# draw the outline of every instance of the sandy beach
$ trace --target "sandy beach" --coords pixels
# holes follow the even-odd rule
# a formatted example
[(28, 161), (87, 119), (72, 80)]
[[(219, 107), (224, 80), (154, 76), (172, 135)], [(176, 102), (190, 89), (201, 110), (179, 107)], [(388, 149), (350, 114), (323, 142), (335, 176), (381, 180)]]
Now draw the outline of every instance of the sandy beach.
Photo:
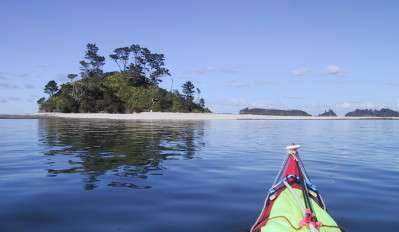
[(0, 118), (60, 118), (83, 119), (99, 119), (122, 120), (385, 120), (383, 119), (398, 120), (399, 118), (383, 117), (346, 117), (342, 116), (334, 117), (305, 116), (275, 116), (261, 115), (239, 114), (229, 114), (207, 113), (180, 113), (158, 112), (142, 112), (144, 113), (122, 114), (96, 113), (39, 113), (27, 114), (5, 115), (0, 115)]

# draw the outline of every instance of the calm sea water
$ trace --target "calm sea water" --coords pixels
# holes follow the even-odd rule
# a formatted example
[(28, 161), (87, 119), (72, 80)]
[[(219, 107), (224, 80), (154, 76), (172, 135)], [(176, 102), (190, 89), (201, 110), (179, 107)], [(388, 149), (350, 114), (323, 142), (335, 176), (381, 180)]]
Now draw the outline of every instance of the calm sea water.
[(349, 231), (397, 231), (399, 224), (399, 121), (209, 121), (187, 122), (132, 122), (45, 119), (39, 120), (0, 120), (0, 231), (66, 231), (130, 231), (161, 231), (165, 232), (186, 231), (217, 231), (242, 232), (247, 231), (258, 215), (266, 193), (285, 155), (284, 147), (293, 142), (303, 145), (301, 155), (312, 180), (324, 195), (329, 211), (338, 222)]

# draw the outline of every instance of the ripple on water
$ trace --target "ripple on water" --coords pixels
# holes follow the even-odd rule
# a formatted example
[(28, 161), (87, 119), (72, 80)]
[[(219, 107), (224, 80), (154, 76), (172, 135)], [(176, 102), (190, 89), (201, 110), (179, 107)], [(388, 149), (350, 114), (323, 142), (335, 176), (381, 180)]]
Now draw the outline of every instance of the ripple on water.
[(390, 231), (398, 226), (399, 201), (397, 195), (399, 191), (399, 158), (398, 153), (399, 121), (258, 121), (138, 122), (91, 120), (44, 119), (40, 120), (0, 120), (0, 212), (0, 231), (108, 231), (174, 231), (245, 231), (251, 226), (260, 210), (266, 193), (285, 156), (284, 146), (293, 142), (303, 145), (301, 154), (309, 174), (324, 196), (331, 213), (348, 231)]

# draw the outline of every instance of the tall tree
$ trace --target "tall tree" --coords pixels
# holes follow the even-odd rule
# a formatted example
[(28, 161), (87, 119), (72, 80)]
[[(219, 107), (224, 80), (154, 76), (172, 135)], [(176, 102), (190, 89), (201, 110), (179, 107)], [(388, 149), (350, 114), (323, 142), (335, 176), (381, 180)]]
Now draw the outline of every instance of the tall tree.
[(87, 49), (85, 53), (85, 60), (80, 61), (81, 67), (81, 74), (83, 78), (85, 78), (95, 76), (100, 76), (104, 73), (103, 72), (102, 68), (105, 63), (105, 57), (98, 55), (99, 48), (93, 43), (88, 43), (86, 47)]
[(197, 96), (198, 102), (201, 98), (201, 91), (197, 86), (196, 89)]
[(194, 98), (195, 88), (194, 84), (190, 81), (186, 81), (182, 86), (182, 91), (184, 95), (187, 106), (189, 111), (191, 112), (192, 110), (193, 102)]
[(199, 106), (203, 108), (205, 107), (205, 100), (202, 98), (200, 98), (199, 101)]
[(162, 81), (160, 78), (167, 75), (168, 76), (170, 75), (169, 70), (164, 67), (165, 63), (165, 58), (163, 54), (153, 53), (151, 53), (148, 49), (144, 48), (143, 51), (143, 55), (146, 61), (144, 70), (148, 73), (149, 80), (151, 85), (157, 85)]
[(58, 86), (56, 82), (53, 80), (50, 81), (45, 85), (44, 92), (48, 94), (49, 94), (50, 97), (54, 95), (58, 90)]
[(131, 51), (130, 47), (121, 47), (123, 48), (118, 48), (114, 49), (114, 53), (110, 55), (110, 58), (116, 63), (119, 68), (121, 72), (125, 72), (127, 70), (127, 66), (129, 59), (129, 58)]
[(186, 98), (193, 98), (194, 96), (195, 90), (194, 92), (195, 87), (193, 83), (190, 81), (185, 82), (182, 86), (182, 91), (184, 94)]

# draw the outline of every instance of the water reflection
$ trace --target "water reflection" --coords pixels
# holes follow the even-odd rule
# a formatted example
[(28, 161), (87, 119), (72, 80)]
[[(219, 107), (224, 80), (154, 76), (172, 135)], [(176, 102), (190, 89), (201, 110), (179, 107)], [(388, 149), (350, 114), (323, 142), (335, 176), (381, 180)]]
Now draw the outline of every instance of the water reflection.
[(167, 159), (192, 159), (197, 151), (203, 147), (204, 126), (205, 122), (132, 122), (120, 121), (44, 119), (39, 121), (39, 136), (41, 143), (47, 146), (46, 151), (48, 170), (48, 176), (53, 177), (63, 174), (72, 174), (83, 175), (84, 186), (85, 190), (92, 190), (100, 186), (122, 187), (140, 189), (152, 187), (144, 180), (150, 175), (162, 175), (162, 162)]

